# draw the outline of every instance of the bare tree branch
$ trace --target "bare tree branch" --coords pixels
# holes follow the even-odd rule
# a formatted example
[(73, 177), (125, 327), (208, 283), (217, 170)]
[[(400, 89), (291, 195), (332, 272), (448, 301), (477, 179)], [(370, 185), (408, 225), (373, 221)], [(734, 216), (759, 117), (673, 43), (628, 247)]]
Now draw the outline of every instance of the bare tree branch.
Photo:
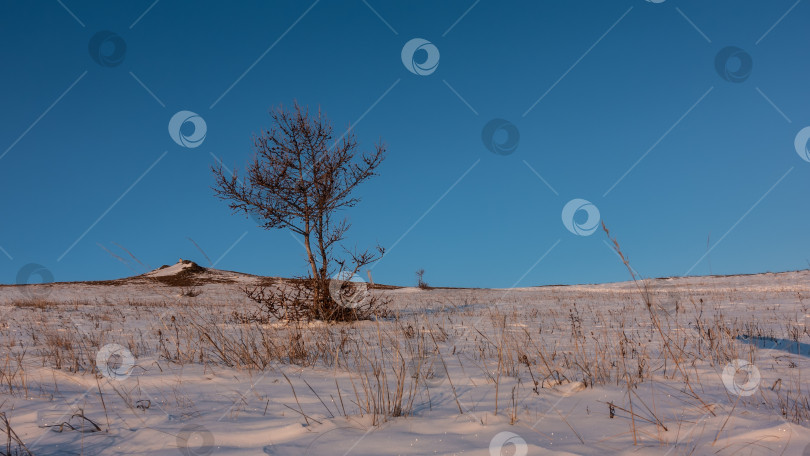
[(344, 238), (350, 226), (347, 220), (336, 218), (336, 212), (356, 205), (361, 199), (353, 194), (359, 185), (376, 175), (376, 170), (385, 158), (386, 146), (381, 141), (369, 152), (360, 154), (356, 136), (350, 132), (334, 142), (332, 124), (320, 109), (314, 115), (296, 102), (290, 111), (281, 106), (271, 109), (272, 127), (253, 137), (254, 155), (245, 168), (243, 180), (237, 172), (227, 173), (222, 164), (211, 168), (215, 178), (214, 190), (217, 197), (227, 202), (233, 212), (256, 216), (264, 229), (287, 229), (302, 237), (310, 270), (309, 275), (298, 282), (294, 290), (270, 292), (264, 289), (246, 290), (246, 295), (257, 302), (267, 304), (268, 312), (279, 318), (341, 320), (351, 317), (341, 310), (330, 294), (330, 276), (335, 273), (355, 272), (381, 257), (382, 248), (377, 246), (376, 253), (344, 250), (346, 258), (334, 258), (334, 249)]

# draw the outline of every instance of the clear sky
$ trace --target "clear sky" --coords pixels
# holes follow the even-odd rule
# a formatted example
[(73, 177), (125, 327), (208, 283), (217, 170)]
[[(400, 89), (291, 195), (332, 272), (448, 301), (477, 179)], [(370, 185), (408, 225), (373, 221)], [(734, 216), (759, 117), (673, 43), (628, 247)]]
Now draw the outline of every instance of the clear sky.
[[(168, 1), (88, 2), (64, 1), (0, 2), (0, 191), (0, 283), (14, 283), (26, 264), (40, 264), (58, 281), (112, 279), (188, 258), (202, 265), (263, 275), (288, 276), (306, 273), (302, 246), (285, 231), (266, 232), (213, 197), (210, 167), (221, 159), (226, 166), (242, 168), (251, 155), (251, 135), (269, 124), (268, 108), (294, 101), (325, 110), (341, 133), (350, 126), (366, 148), (382, 137), (390, 151), (378, 177), (358, 189), (363, 202), (346, 213), (353, 225), (346, 244), (363, 248), (378, 242), (390, 251), (373, 269), (375, 281), (412, 286), (418, 267), (432, 285), (496, 287), (624, 281), (629, 276), (594, 224), (604, 219), (641, 276), (750, 273), (808, 268), (810, 257), (810, 161), (800, 130), (810, 125), (810, 2), (779, 0), (757, 2), (688, 0), (672, 1), (617, 0), (513, 2), (487, 0), (396, 2), (382, 0), (221, 2)], [(181, 110), (195, 114), (179, 114), (180, 133), (169, 134), (170, 119)]]

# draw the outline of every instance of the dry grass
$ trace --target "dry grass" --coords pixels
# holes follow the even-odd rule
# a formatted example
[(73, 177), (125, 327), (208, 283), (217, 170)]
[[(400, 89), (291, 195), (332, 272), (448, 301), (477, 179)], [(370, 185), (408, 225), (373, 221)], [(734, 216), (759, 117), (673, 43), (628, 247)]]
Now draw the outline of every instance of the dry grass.
[[(686, 425), (683, 417), (663, 416), (644, 391), (650, 388), (664, 389), (684, 402), (684, 407), (699, 414), (715, 415), (721, 412), (705, 393), (709, 380), (701, 372), (720, 372), (731, 360), (744, 359), (759, 365), (761, 354), (757, 345), (740, 343), (740, 336), (806, 341), (808, 334), (802, 320), (806, 307), (789, 322), (777, 316), (776, 309), (763, 304), (761, 313), (746, 319), (727, 317), (727, 307), (740, 300), (737, 290), (718, 288), (698, 292), (668, 287), (666, 282), (637, 279), (637, 290), (590, 291), (563, 287), (548, 290), (539, 301), (527, 306), (522, 297), (502, 294), (487, 306), (474, 305), (472, 291), (455, 290), (452, 295), (437, 289), (409, 297), (416, 309), (438, 309), (435, 313), (409, 311), (407, 307), (392, 312), (388, 319), (350, 324), (289, 324), (233, 319), (234, 308), (244, 304), (221, 305), (196, 298), (180, 306), (161, 301), (114, 307), (83, 301), (63, 303), (44, 300), (13, 301), (14, 320), (21, 324), (0, 326), (0, 386), (3, 394), (25, 397), (48, 394), (42, 385), (35, 387), (25, 370), (32, 364), (73, 373), (98, 373), (95, 355), (106, 343), (120, 343), (140, 359), (154, 359), (157, 365), (197, 365), (263, 372), (287, 365), (308, 369), (329, 369), (335, 372), (334, 389), (323, 390), (286, 378), (297, 403), (285, 404), (306, 423), (317, 422), (316, 412), (332, 417), (369, 417), (373, 426), (432, 407), (438, 385), (451, 392), (460, 413), (472, 413), (456, 390), (465, 380), (452, 366), (466, 366), (465, 375), (482, 376), (496, 398), (493, 409), (476, 411), (505, 416), (511, 424), (523, 425), (528, 413), (522, 406), (529, 397), (538, 396), (548, 389), (607, 386), (622, 389), (625, 401), (604, 403), (605, 418), (625, 418), (634, 442), (652, 439), (666, 445), (672, 441), (672, 434)], [(810, 399), (799, 370), (788, 367), (787, 374), (761, 388), (754, 397), (728, 397), (732, 407), (726, 420), (746, 406), (767, 408), (790, 422), (804, 424), (810, 421)], [(787, 286), (770, 298), (805, 305), (806, 297)], [(315, 395), (320, 405), (316, 410), (296, 400), (301, 394)], [(138, 402), (131, 391), (115, 390), (129, 405)], [(187, 407), (186, 400), (174, 393), (178, 408)], [(567, 425), (579, 437), (573, 423)], [(58, 310), (58, 319), (48, 314)]]
[(2, 434), (6, 441), (0, 450), (0, 456), (33, 456), (22, 440), (13, 429), (5, 412), (0, 412), (0, 434)]

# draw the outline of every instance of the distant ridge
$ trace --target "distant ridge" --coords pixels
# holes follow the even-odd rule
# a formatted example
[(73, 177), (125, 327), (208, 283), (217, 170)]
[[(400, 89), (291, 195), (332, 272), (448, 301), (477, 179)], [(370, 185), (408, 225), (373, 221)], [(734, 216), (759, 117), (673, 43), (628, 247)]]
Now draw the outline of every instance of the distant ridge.
[[(45, 284), (0, 284), (0, 287), (29, 286), (49, 286), (61, 284), (70, 284), (100, 286), (114, 286), (143, 284), (148, 283), (179, 287), (190, 287), (216, 283), (244, 285), (270, 285), (276, 283), (290, 281), (296, 279), (270, 276), (263, 276), (202, 266), (193, 261), (181, 258), (174, 264), (161, 266), (145, 273), (119, 279), (90, 281), (56, 282)], [(660, 287), (687, 285), (708, 285), (709, 280), (715, 286), (727, 282), (731, 285), (738, 285), (740, 280), (746, 285), (753, 285), (776, 278), (797, 279), (810, 283), (810, 268), (791, 271), (751, 273), (742, 273), (725, 275), (683, 276), (655, 277), (639, 280), (648, 280)], [(513, 288), (520, 289), (564, 287), (635, 287), (632, 280), (598, 283), (529, 285)], [(497, 290), (506, 288), (488, 287), (468, 287), (434, 286), (431, 290)], [(389, 289), (410, 288), (406, 286), (375, 284), (370, 287), (376, 289)]]

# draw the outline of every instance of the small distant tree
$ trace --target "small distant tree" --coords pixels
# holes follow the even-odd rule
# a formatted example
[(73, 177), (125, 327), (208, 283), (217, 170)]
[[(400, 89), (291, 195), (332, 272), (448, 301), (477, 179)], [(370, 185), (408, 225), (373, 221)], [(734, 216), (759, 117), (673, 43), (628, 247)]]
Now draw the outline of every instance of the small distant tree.
[(253, 137), (254, 155), (246, 167), (243, 180), (235, 171), (232, 175), (220, 165), (212, 168), (216, 183), (214, 190), (219, 198), (227, 201), (232, 211), (255, 217), (265, 229), (287, 229), (302, 238), (308, 264), (309, 273), (285, 287), (257, 287), (245, 290), (247, 296), (262, 305), (264, 309), (277, 318), (289, 320), (311, 320), (346, 321), (369, 318), (382, 312), (381, 303), (376, 297), (367, 297), (360, 302), (345, 303), (335, 299), (335, 287), (330, 291), (331, 276), (340, 277), (339, 295), (356, 296), (361, 290), (351, 288), (366, 284), (352, 281), (358, 270), (380, 258), (385, 251), (378, 245), (375, 249), (362, 251), (343, 249), (343, 257), (335, 257), (334, 250), (351, 226), (346, 219), (337, 219), (337, 212), (355, 205), (361, 200), (353, 193), (358, 186), (373, 176), (385, 157), (386, 147), (383, 143), (376, 144), (371, 152), (359, 153), (356, 137), (351, 131), (334, 140), (332, 123), (319, 108), (316, 115), (296, 102), (290, 111), (281, 106), (271, 109), (272, 127)]
[(416, 271), (417, 285), (417, 287), (421, 289), (426, 289), (430, 288), (429, 283), (425, 282), (424, 277), (425, 271), (422, 267)]

